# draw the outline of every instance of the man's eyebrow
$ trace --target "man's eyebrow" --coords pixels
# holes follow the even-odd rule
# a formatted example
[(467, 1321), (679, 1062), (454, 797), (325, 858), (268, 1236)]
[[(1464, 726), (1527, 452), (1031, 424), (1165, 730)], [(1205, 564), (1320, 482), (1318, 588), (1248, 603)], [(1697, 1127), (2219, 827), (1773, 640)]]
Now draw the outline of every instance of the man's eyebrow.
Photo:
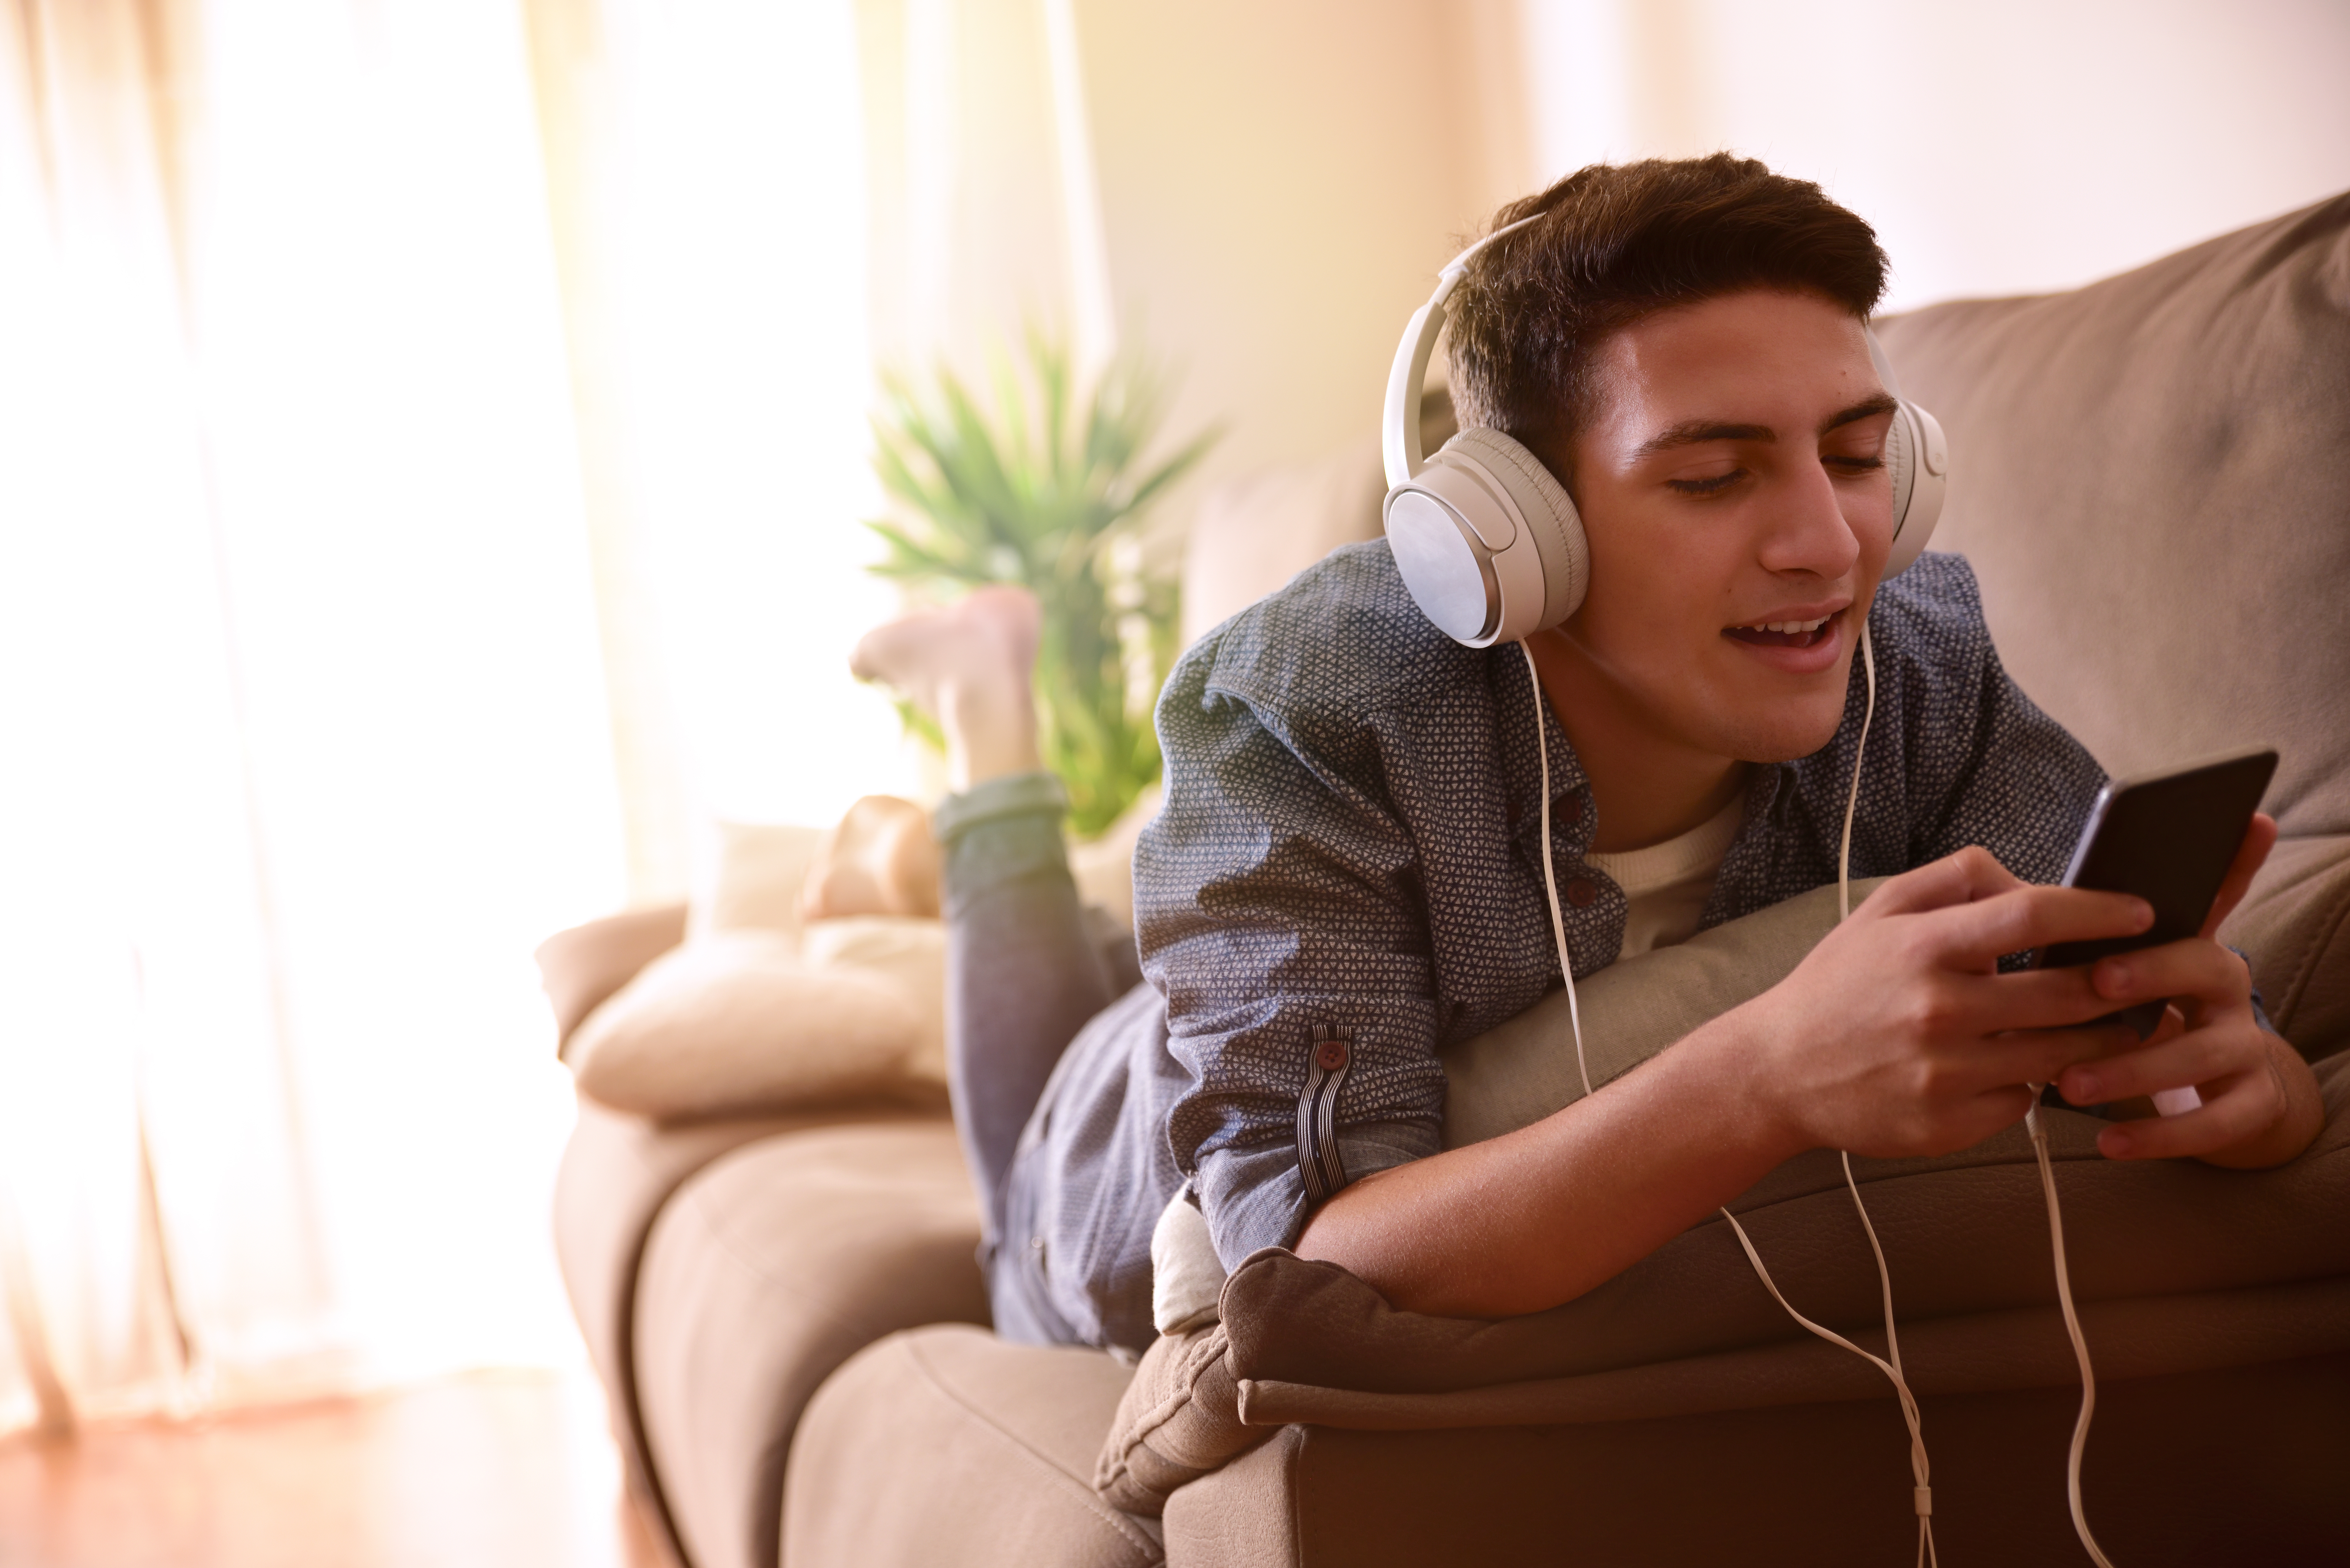
[(1831, 416), (1819, 426), (1819, 433), (1824, 435), (1840, 427), (1877, 415), (1894, 411), (1898, 407), (1898, 400), (1889, 393), (1881, 392), (1863, 400)]
[(1700, 420), (1680, 421), (1644, 441), (1634, 454), (1636, 459), (1643, 459), (1674, 448), (1719, 441), (1776, 441), (1776, 431), (1766, 426)]
[[(1775, 430), (1763, 425), (1700, 419), (1681, 421), (1648, 439), (1634, 453), (1636, 461), (1679, 447), (1724, 441), (1773, 442), (1777, 440)], [(1830, 415), (1819, 427), (1819, 434), (1897, 409), (1897, 400), (1882, 391)]]

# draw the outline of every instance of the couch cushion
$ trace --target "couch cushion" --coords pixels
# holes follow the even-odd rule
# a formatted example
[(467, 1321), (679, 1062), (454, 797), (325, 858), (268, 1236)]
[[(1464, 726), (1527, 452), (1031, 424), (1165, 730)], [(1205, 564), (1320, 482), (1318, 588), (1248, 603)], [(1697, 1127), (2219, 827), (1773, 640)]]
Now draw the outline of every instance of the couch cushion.
[(1880, 333), (1908, 394), (1936, 412), (1949, 435), (1953, 475), (1935, 547), (1963, 552), (1974, 566), (1996, 645), (2018, 682), (2116, 774), (2143, 771), (2244, 743), (2274, 743), (2283, 759), (2269, 800), (2287, 837), (2350, 834), (2350, 193), (2064, 295), (1947, 304), (1887, 321)]
[(827, 832), (823, 828), (793, 825), (721, 822), (717, 823), (715, 854), (698, 879), (689, 910), (688, 929), (694, 937), (721, 929), (768, 929), (795, 939), (803, 929), (803, 888), (807, 871)]
[[(1170, 1568), (1386, 1568), (1389, 1564), (1730, 1563), (1762, 1568), (1909, 1563), (1917, 1548), (1902, 1425), (1887, 1398), (1588, 1425), (1394, 1432), (1289, 1427), (1243, 1458), (1174, 1493), (1163, 1518)], [(2085, 1463), (2085, 1500), (2093, 1529), (2114, 1561), (2134, 1568), (2326, 1562), (2339, 1555), (2339, 1480), (2350, 1458), (2350, 1354), (2135, 1381), (2104, 1381)], [(2078, 1389), (2051, 1388), (1920, 1397), (1932, 1465), (1937, 1551), (1942, 1563), (2071, 1568), (2086, 1561), (2067, 1516), (2064, 1468)]]
[(821, 1383), (859, 1349), (899, 1329), (937, 1323), (986, 1323), (989, 1312), (976, 1258), (980, 1216), (952, 1125), (941, 1120), (826, 1127), (783, 1136), (738, 1149), (705, 1168), (674, 1195), (653, 1227), (639, 1272), (633, 1336), (637, 1391), (652, 1471), (691, 1568), (775, 1568), (785, 1463), (803, 1409)]
[[(2341, 914), (2350, 897), (2350, 863), (2337, 845), (2350, 831), (2350, 193), (2065, 295), (1939, 305), (1880, 324), (1906, 393), (1935, 411), (1950, 436), (1954, 472), (1935, 547), (1965, 553), (1981, 582), (1987, 619), (2010, 673), (2116, 774), (2136, 773), (2248, 742), (2275, 744), (2282, 762), (2268, 801), (2286, 840), (2224, 935), (2246, 950), (2282, 1033), (2312, 1058), (2350, 1044), (2350, 941)], [(2312, 853), (2335, 872), (2317, 888), (2295, 840), (2332, 840)]]
[(2350, 1047), (2350, 835), (2282, 840), (2275, 848), (2244, 902), (2222, 927), (2218, 936), (2246, 953), (2272, 1018), (2280, 1033), (2312, 1061)]
[(1104, 1352), (1011, 1344), (970, 1327), (939, 1326), (894, 1335), (861, 1352), (829, 1380), (808, 1407), (785, 1485), (782, 1561), (792, 1568), (1142, 1568), (1162, 1561), (1156, 1527), (1107, 1506), (1089, 1484), (1093, 1463), (1131, 1371)]
[[(1378, 437), (1368, 435), (1338, 453), (1271, 469), (1226, 483), (1204, 496), (1186, 538), (1181, 596), (1181, 640), (1187, 646), (1217, 624), (1264, 597), (1340, 545), (1381, 536), (1386, 484)], [(1421, 451), (1435, 452), (1458, 429), (1449, 389), (1432, 386), (1421, 397)]]

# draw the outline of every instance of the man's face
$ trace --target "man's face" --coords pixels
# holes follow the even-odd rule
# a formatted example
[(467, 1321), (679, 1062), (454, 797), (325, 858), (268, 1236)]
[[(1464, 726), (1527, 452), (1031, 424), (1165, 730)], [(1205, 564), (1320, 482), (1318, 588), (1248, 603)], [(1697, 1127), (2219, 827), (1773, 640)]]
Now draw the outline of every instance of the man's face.
[(1573, 490), (1591, 545), (1591, 589), (1582, 607), (1559, 630), (1661, 739), (1710, 754), (1759, 763), (1794, 759), (1818, 750), (1834, 733), (1845, 706), (1851, 658), (1891, 542), (1891, 482), (1883, 457), (1893, 405), (1873, 368), (1861, 322), (1818, 295), (1752, 291), (1656, 314), (1612, 336), (1597, 350), (1596, 418), (1573, 445)]

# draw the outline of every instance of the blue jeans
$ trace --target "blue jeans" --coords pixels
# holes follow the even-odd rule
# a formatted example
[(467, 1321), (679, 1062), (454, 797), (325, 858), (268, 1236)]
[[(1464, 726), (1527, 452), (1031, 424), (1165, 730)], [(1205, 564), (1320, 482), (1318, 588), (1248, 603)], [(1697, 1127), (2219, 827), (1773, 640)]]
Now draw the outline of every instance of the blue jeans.
[(1114, 922), (1082, 906), (1070, 872), (1061, 828), (1067, 797), (1057, 777), (1038, 772), (985, 781), (940, 805), (932, 823), (943, 849), (943, 912), (948, 929), (947, 1044), (950, 1085), (958, 1132), (983, 1208), (982, 1254), (999, 1333), (1018, 1341), (1061, 1344), (1076, 1334), (1044, 1293), (1040, 1231), (1031, 1222), (1037, 1182), (1050, 1178), (1020, 1158), (1024, 1134), (1064, 1053), (1084, 1026), (1140, 980), (1132, 937)]

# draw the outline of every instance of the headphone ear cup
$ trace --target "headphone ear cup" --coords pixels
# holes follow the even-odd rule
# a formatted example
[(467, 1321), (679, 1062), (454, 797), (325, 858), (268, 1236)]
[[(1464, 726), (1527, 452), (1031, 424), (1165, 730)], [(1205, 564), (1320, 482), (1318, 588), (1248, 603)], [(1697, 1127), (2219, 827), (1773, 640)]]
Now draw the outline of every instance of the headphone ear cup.
[(1510, 547), (1519, 550), (1530, 543), (1540, 565), (1543, 587), (1539, 604), (1506, 598), (1493, 640), (1513, 640), (1562, 623), (1578, 609), (1589, 587), (1590, 564), (1587, 540), (1575, 505), (1559, 481), (1529, 448), (1498, 430), (1481, 428), (1459, 431), (1438, 454), (1438, 461), (1467, 460), (1459, 463), (1502, 491), (1524, 524), (1523, 534)]
[(1912, 566), (1924, 551), (1940, 514), (1946, 495), (1950, 463), (1946, 440), (1938, 421), (1925, 409), (1902, 398), (1897, 371), (1872, 326), (1865, 326), (1866, 341), (1872, 363), (1886, 390), (1899, 402), (1888, 430), (1885, 458), (1892, 477), (1894, 536), (1879, 581), (1887, 580)]
[(1925, 550), (1939, 517), (1947, 493), (1949, 465), (1947, 444), (1938, 421), (1921, 407), (1903, 400), (1888, 428), (1885, 459), (1892, 473), (1894, 536), (1879, 581), (1889, 579), (1913, 566)]

